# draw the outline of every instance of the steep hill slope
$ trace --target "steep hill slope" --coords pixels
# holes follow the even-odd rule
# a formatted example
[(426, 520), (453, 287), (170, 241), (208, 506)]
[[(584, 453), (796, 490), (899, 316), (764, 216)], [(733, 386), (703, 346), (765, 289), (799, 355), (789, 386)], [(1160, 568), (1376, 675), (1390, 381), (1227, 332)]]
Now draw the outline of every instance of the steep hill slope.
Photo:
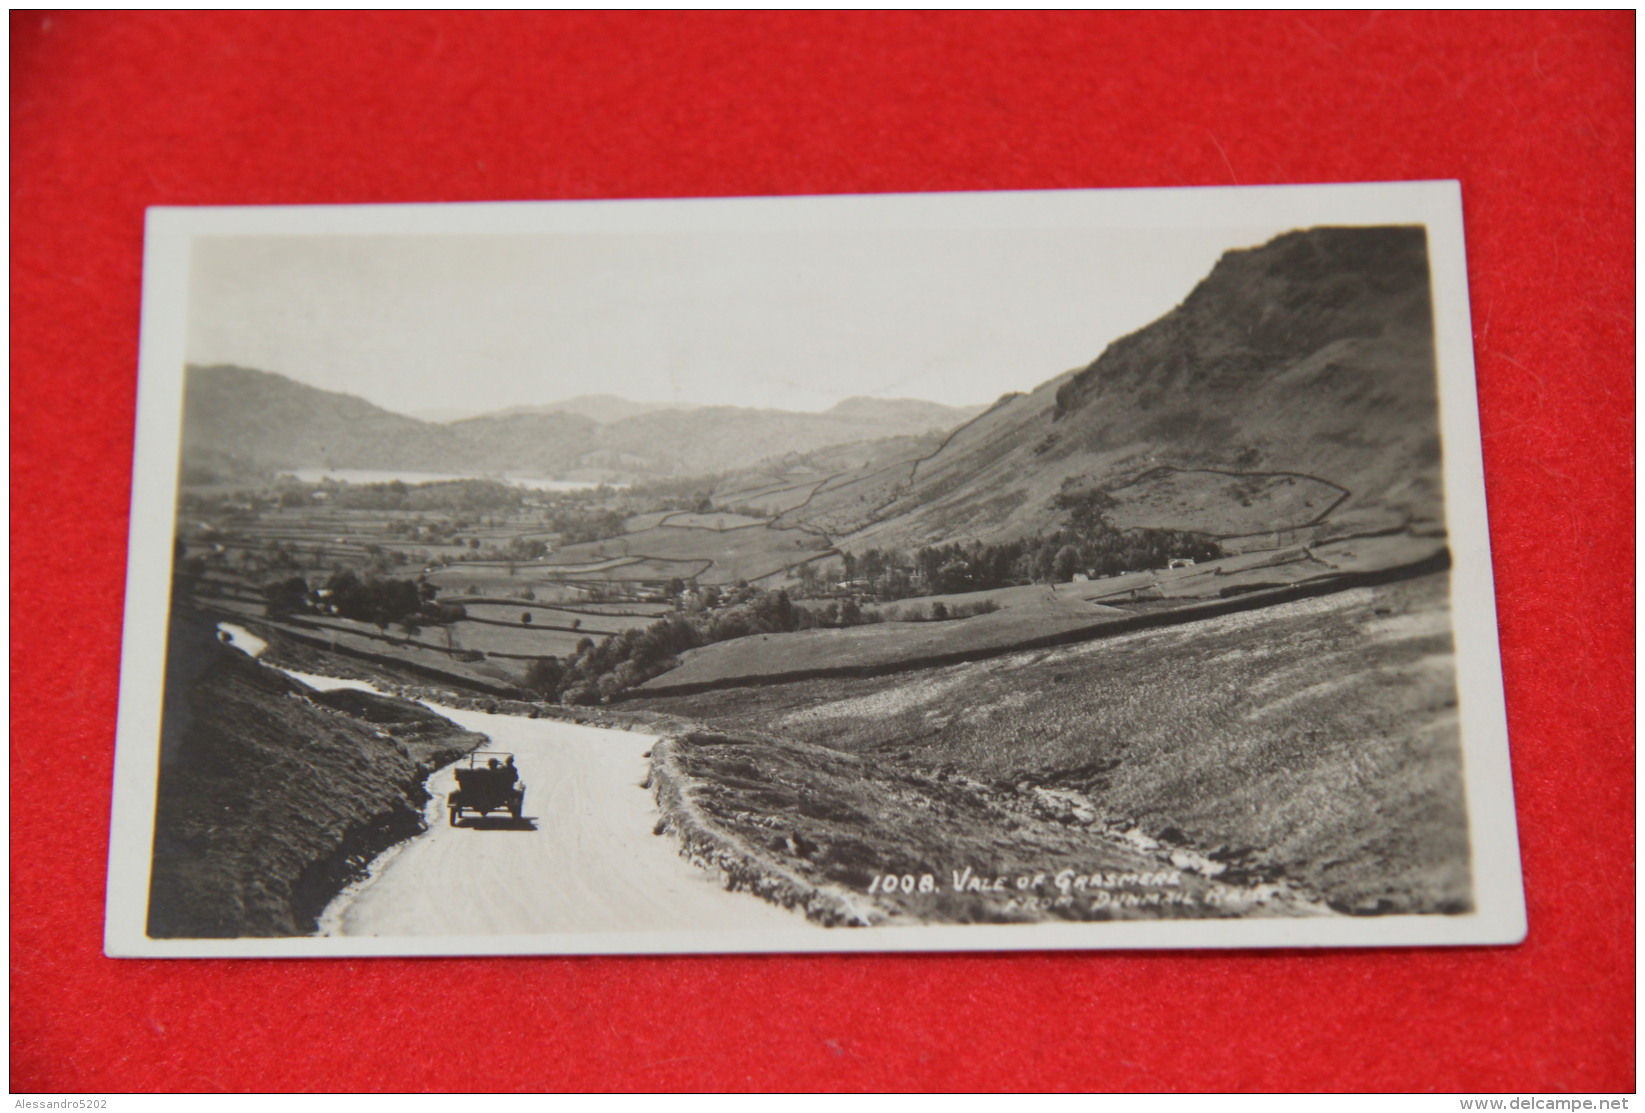
[(433, 770), (485, 741), (412, 702), (358, 693), (319, 693), (217, 641), (213, 620), (183, 606), (175, 609), (170, 633), (148, 932), (153, 937), (281, 936), (307, 933), (324, 904), (377, 852), (423, 829), (424, 780)]
[(1061, 520), (1052, 500), (1061, 492), (1084, 492), (1105, 503), (1114, 524), (1192, 530), (1232, 540), (1323, 525), (1337, 533), (1433, 524), (1441, 517), (1440, 450), (1425, 230), (1419, 227), (1319, 228), (1289, 233), (1259, 247), (1229, 252), (1176, 309), (1150, 326), (1115, 342), (1087, 367), (1049, 381), (1029, 394), (1009, 396), (952, 434), (938, 452), (899, 466), (830, 481), (790, 515), (854, 548), (1028, 535), (1051, 528)]

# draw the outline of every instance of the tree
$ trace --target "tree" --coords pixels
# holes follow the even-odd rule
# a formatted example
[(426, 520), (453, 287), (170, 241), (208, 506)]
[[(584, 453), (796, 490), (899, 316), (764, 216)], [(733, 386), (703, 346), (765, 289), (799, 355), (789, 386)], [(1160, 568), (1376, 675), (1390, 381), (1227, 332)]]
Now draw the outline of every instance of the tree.
[(810, 596), (816, 594), (818, 587), (818, 575), (816, 567), (810, 562), (799, 566), (796, 572), (802, 596)]
[(1080, 553), (1073, 545), (1063, 545), (1055, 554), (1052, 570), (1053, 577), (1058, 582), (1065, 582), (1071, 580), (1075, 572), (1080, 566)]
[(265, 589), (265, 612), (271, 617), (278, 617), (306, 609), (309, 589), (306, 580), (300, 576), (293, 576), (268, 585)]
[(600, 702), (600, 692), (596, 683), (585, 681), (580, 681), (567, 688), (561, 695), (561, 703), (575, 705), (592, 705)]
[(559, 659), (551, 656), (537, 658), (527, 669), (523, 682), (525, 687), (545, 697), (554, 698), (558, 696), (561, 684), (564, 677), (564, 669)]

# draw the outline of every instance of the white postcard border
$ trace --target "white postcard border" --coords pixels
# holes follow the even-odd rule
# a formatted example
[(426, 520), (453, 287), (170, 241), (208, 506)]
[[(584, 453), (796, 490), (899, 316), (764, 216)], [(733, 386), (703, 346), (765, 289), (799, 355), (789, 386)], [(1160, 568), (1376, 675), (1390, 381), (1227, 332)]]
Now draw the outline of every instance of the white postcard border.
[[(528, 202), (345, 206), (160, 208), (149, 209), (146, 233), (135, 456), (104, 945), (113, 957), (331, 957), (381, 955), (617, 954), (1405, 946), (1518, 943), (1526, 930), (1487, 527), (1459, 186), (1449, 181), (1332, 185), (631, 201)], [(180, 436), (190, 252), (195, 237), (222, 235), (393, 235), (834, 229), (1210, 228), (1275, 223), (1293, 225), (1426, 224), (1433, 292), (1460, 716), (1476, 911), (1457, 915), (884, 927), (757, 931), (196, 940), (149, 939), (145, 930), (153, 833)]]

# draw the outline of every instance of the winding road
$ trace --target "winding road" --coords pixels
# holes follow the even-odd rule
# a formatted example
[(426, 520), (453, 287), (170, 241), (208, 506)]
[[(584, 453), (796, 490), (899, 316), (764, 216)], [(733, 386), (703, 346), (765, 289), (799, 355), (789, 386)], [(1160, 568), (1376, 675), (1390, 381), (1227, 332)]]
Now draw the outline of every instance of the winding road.
[[(429, 704), (431, 710), (492, 740), (486, 749), (513, 752), (526, 789), (524, 815), (519, 822), (501, 814), (482, 819), (466, 815), (458, 828), (450, 826), (444, 799), (455, 784), (454, 765), (438, 770), (428, 779), (427, 831), (386, 851), (372, 865), (366, 878), (343, 891), (320, 917), (320, 934), (337, 936), (524, 935), (611, 932), (762, 931), (810, 928), (806, 918), (746, 893), (729, 891), (680, 856), (673, 836), (653, 834), (661, 815), (644, 783), (653, 736), (552, 720), (488, 714)], [(366, 683), (285, 671), (315, 689), (374, 689)], [(225, 622), (220, 627), (230, 642), (256, 657), (266, 645), (242, 628)]]
[[(517, 822), (502, 814), (482, 819), (465, 815), (460, 828), (449, 825), (444, 796), (456, 785), (452, 766), (429, 777), (428, 831), (383, 854), (365, 881), (344, 891), (320, 918), (323, 935), (515, 935), (626, 931), (759, 930), (804, 928), (806, 919), (746, 893), (730, 892), (679, 856), (674, 838), (652, 834), (660, 816), (644, 783), (648, 769), (645, 753), (656, 739), (647, 735), (429, 705), (464, 728), (491, 736), (491, 749), (513, 752), (526, 789), (524, 818)], [(299, 677), (312, 684), (325, 679)]]

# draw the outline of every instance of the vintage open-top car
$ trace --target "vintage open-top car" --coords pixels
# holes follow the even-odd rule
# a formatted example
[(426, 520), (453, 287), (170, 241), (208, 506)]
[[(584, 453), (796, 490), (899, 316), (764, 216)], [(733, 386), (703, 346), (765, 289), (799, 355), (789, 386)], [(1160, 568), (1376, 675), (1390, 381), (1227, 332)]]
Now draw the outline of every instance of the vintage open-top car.
[(481, 816), (500, 811), (507, 811), (513, 819), (520, 819), (523, 807), (524, 785), (520, 779), (511, 753), (478, 751), (469, 755), (465, 763), (455, 770), (458, 787), (448, 794), (447, 800), (451, 826), (456, 827), (465, 811)]

